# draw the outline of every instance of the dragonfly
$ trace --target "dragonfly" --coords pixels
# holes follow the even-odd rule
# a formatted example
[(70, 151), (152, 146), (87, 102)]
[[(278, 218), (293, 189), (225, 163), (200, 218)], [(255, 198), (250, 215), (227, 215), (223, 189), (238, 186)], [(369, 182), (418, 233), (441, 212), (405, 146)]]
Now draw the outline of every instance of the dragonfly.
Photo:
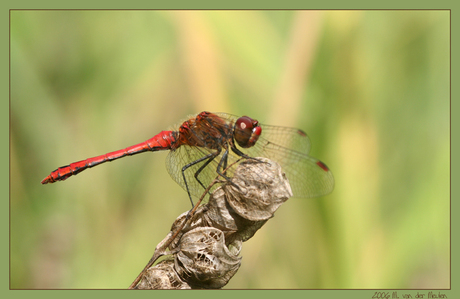
[(325, 163), (309, 155), (311, 147), (310, 139), (304, 131), (295, 128), (265, 125), (247, 116), (240, 117), (225, 113), (213, 113), (204, 111), (183, 121), (178, 130), (163, 131), (151, 138), (141, 143), (119, 150), (59, 167), (42, 180), (42, 184), (52, 183), (65, 180), (87, 169), (109, 161), (149, 151), (170, 150), (165, 163), (170, 176), (186, 191), (193, 205), (192, 195), (199, 198), (216, 177), (220, 176), (227, 180), (232, 176), (232, 164), (237, 164), (240, 159), (252, 159), (257, 161), (257, 157), (264, 157), (279, 163), (290, 184), (294, 197), (312, 198), (329, 194), (334, 189), (334, 178), (332, 173)]

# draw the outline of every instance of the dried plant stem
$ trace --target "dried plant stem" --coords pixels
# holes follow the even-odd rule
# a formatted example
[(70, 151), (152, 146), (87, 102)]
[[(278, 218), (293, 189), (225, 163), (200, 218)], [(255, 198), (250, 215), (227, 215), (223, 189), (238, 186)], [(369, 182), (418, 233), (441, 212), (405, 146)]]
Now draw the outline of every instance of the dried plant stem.
[[(242, 259), (239, 255), (243, 242), (249, 239), (271, 218), (282, 203), (292, 196), (290, 185), (280, 167), (277, 163), (265, 158), (257, 158), (244, 161), (238, 164), (230, 181), (225, 181), (210, 194), (209, 202), (205, 205), (200, 205), (204, 198), (215, 184), (220, 182), (217, 177), (206, 190), (192, 210), (184, 213), (177, 218), (165, 239), (158, 244), (151, 259), (129, 288), (134, 289), (164, 289), (221, 288), (226, 285), (239, 268)], [(158, 258), (167, 254), (172, 257), (164, 260), (152, 266)]]
[(191, 210), (187, 214), (186, 218), (179, 227), (177, 227), (173, 234), (170, 233), (166, 239), (159, 243), (155, 249), (154, 253), (152, 257), (144, 268), (129, 287), (129, 289), (133, 289), (139, 282), (149, 267), (153, 265), (158, 258), (166, 254), (166, 250), (174, 239), (177, 237), (186, 224), (187, 224), (194, 214), (204, 198), (209, 191), (215, 184), (220, 181), (216, 178), (207, 188), (202, 195), (199, 200)]

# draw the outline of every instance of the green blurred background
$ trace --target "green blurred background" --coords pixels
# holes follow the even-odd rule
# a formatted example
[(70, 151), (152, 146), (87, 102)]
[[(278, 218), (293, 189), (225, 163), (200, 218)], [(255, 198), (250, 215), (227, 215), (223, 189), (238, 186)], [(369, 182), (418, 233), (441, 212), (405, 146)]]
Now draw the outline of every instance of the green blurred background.
[(450, 288), (449, 133), (449, 11), (11, 11), (11, 77), (10, 286), (14, 288), (127, 288), (142, 269), (176, 217), (189, 208), (188, 196), (169, 176), (164, 165), (167, 152), (147, 153), (100, 166), (67, 181), (51, 185), (41, 185), (39, 181), (59, 166), (133, 145), (177, 124), (185, 117), (205, 110), (251, 116), (266, 124), (300, 127), (309, 134), (313, 145), (311, 154), (325, 162), (334, 173), (336, 184), (333, 194), (317, 199), (292, 199), (285, 203), (271, 220), (250, 240), (244, 244), (242, 266), (226, 288), (338, 288)]

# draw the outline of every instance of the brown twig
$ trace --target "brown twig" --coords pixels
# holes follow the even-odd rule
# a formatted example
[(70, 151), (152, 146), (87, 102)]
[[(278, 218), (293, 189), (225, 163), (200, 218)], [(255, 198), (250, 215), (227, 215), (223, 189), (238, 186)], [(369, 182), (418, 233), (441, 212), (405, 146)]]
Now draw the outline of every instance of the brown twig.
[(215, 184), (219, 182), (217, 177), (206, 189), (202, 195), (199, 200), (195, 205), (188, 213), (185, 220), (165, 242), (161, 242), (155, 249), (154, 253), (152, 257), (144, 268), (129, 287), (129, 289), (133, 289), (139, 282), (149, 267), (153, 265), (158, 258), (166, 254), (166, 250), (172, 242), (178, 235), (192, 217), (196, 211), (196, 210), (201, 203), (204, 198), (209, 191)]
[[(219, 182), (218, 176), (207, 189), (193, 209), (177, 218), (166, 238), (156, 248), (154, 254), (147, 265), (131, 285), (129, 289), (173, 289), (196, 288), (221, 288), (225, 286), (238, 269), (241, 263), (241, 257), (238, 257), (242, 243), (252, 237), (256, 232), (292, 194), (288, 181), (277, 163), (264, 158), (248, 159), (239, 163), (230, 181), (226, 181), (211, 193), (209, 201), (206, 205), (200, 205), (204, 197), (215, 184)], [(167, 247), (172, 258), (164, 260), (152, 267), (155, 261), (161, 256), (166, 254)]]

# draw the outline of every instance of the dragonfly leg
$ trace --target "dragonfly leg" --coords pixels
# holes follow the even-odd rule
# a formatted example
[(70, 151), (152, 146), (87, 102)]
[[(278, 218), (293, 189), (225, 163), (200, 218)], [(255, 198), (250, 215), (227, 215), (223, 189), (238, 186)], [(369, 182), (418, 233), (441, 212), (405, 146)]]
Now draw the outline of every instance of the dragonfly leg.
[(261, 161), (258, 159), (247, 155), (242, 152), (235, 146), (231, 146), (232, 151), (237, 155), (246, 159), (249, 159), (263, 163), (267, 163), (268, 162)]
[[(221, 172), (221, 169), (223, 169), (225, 170), (227, 166), (228, 154), (228, 149), (226, 149), (220, 161), (216, 170), (216, 172), (226, 180), (226, 181), (230, 181), (230, 178), (225, 175), (224, 172)], [(223, 163), (223, 168), (222, 166)]]
[(189, 189), (185, 175), (185, 170), (186, 170), (190, 167), (205, 160), (207, 160), (203, 166), (201, 166), (199, 170), (195, 173), (195, 177), (200, 184), (205, 190), (206, 188), (197, 177), (198, 175), (204, 168), (206, 166), (216, 157), (220, 154), (220, 150), (213, 153), (209, 154), (184, 166), (182, 169), (182, 174), (185, 186), (191, 202), (193, 208), (194, 205)]
[[(239, 190), (240, 190), (240, 187), (233, 182), (232, 182), (230, 178), (225, 175), (226, 167), (227, 169), (228, 155), (228, 149), (226, 149), (220, 161), (216, 170), (217, 173), (221, 176), (229, 183)], [(221, 172), (221, 170), (222, 169), (225, 171)], [(223, 168), (222, 166), (223, 163)]]
[(216, 151), (218, 152), (205, 156), (205, 158), (209, 156), (210, 156), (206, 162), (195, 172), (194, 176), (195, 178), (204, 189), (208, 188), (200, 181), (198, 177), (199, 175), (205, 167), (217, 157), (220, 153), (220, 151)]

